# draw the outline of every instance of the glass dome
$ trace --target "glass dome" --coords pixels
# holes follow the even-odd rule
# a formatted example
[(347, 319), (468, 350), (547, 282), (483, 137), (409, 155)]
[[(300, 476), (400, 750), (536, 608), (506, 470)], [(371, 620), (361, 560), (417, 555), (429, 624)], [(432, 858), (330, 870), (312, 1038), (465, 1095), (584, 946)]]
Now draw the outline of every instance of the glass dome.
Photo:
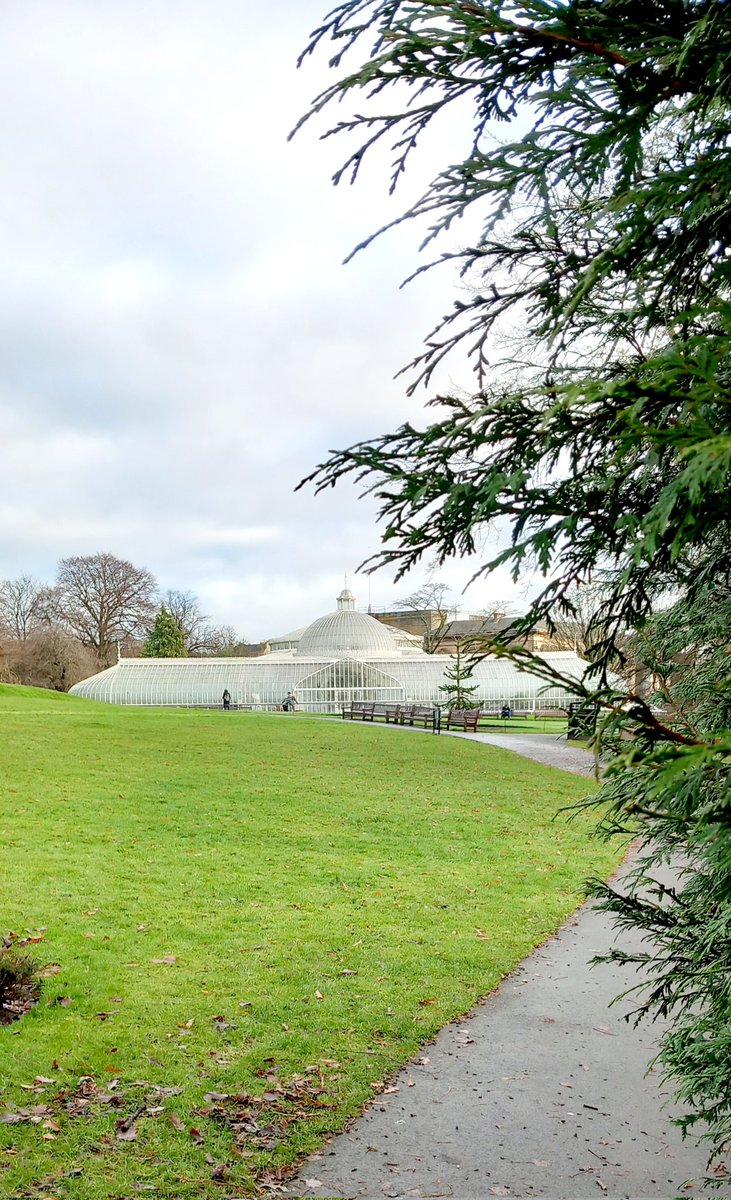
[(386, 655), (391, 657), (398, 652), (393, 636), (386, 627), (370, 615), (352, 610), (343, 609), (319, 618), (307, 627), (300, 639), (297, 649), (298, 657), (319, 657), (332, 658), (346, 655), (361, 658), (368, 658)]

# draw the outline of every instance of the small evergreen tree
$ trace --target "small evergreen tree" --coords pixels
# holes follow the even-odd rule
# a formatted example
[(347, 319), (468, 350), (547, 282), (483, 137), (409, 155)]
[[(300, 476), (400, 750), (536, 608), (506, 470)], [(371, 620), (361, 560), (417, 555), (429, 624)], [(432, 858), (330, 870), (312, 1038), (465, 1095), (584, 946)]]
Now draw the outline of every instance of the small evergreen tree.
[(181, 629), (174, 617), (162, 604), (156, 617), (155, 622), (143, 646), (142, 657), (155, 657), (166, 658), (187, 656), (184, 637)]
[(445, 669), (444, 677), (447, 682), (438, 689), (444, 694), (444, 703), (450, 707), (459, 708), (465, 708), (476, 707), (475, 695), (478, 689), (477, 685), (472, 683), (474, 660), (465, 654), (464, 646), (458, 642), (450, 666)]

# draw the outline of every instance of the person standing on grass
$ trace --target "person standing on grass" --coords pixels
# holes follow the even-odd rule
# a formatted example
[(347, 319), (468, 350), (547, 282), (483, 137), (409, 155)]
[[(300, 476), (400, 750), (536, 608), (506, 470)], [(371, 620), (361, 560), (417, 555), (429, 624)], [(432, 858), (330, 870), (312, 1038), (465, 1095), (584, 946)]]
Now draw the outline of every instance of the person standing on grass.
[(223, 701), (223, 707), (225, 711), (229, 710), (230, 706), (231, 698), (230, 693), (226, 687), (223, 693), (222, 699)]

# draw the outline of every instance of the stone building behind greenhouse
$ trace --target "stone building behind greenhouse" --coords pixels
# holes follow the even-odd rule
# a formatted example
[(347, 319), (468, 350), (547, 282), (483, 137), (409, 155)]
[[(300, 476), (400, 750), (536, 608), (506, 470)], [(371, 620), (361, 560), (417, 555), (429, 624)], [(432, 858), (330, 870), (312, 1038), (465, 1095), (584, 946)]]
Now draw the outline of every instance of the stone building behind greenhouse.
[[(342, 704), (355, 700), (395, 703), (441, 703), (446, 670), (455, 662), (449, 655), (424, 653), (420, 637), (382, 623), (368, 614), (356, 610), (355, 597), (345, 588), (337, 599), (337, 609), (302, 628), (268, 641), (269, 652), (258, 657), (206, 659), (121, 658), (117, 664), (71, 687), (71, 694), (109, 703), (125, 705), (191, 707), (220, 706), (223, 691), (227, 689), (236, 708), (277, 709), (288, 692), (294, 694), (299, 708), (306, 711), (337, 712)], [(475, 704), (490, 712), (508, 704), (515, 713), (565, 709), (575, 695), (564, 688), (546, 685), (543, 680), (501, 658), (488, 657), (474, 666), (470, 683), (476, 685)], [(588, 664), (571, 651), (544, 652), (543, 657), (566, 677), (581, 680)]]

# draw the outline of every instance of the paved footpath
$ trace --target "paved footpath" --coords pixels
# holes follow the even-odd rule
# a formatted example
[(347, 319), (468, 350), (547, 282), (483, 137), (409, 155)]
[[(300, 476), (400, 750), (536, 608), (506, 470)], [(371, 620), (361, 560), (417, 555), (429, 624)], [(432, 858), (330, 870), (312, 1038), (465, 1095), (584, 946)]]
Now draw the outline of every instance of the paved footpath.
[[(588, 967), (590, 957), (613, 943), (609, 919), (586, 904), (547, 942), (522, 963), (501, 985), (465, 1018), (449, 1026), (391, 1081), (394, 1090), (377, 1098), (352, 1127), (311, 1158), (287, 1190), (289, 1195), (328, 1197), (452, 1197), (467, 1200), (496, 1196), (549, 1197), (555, 1200), (608, 1197), (670, 1197), (702, 1195), (706, 1153), (690, 1140), (683, 1142), (666, 1106), (668, 1090), (647, 1066), (653, 1057), (657, 1028), (634, 1028), (621, 1018), (627, 1004), (608, 1005), (632, 981), (616, 967)], [(483, 734), (480, 739), (518, 750), (518, 742), (529, 742), (530, 757), (557, 765), (556, 756), (572, 771), (592, 772), (593, 756), (550, 735)]]
[(552, 766), (578, 774), (594, 776), (596, 772), (595, 756), (583, 747), (573, 745), (567, 741), (565, 737), (554, 734), (530, 734), (483, 731), (473, 734), (449, 732), (448, 736), (454, 736), (478, 741), (514, 752), (545, 765)]

